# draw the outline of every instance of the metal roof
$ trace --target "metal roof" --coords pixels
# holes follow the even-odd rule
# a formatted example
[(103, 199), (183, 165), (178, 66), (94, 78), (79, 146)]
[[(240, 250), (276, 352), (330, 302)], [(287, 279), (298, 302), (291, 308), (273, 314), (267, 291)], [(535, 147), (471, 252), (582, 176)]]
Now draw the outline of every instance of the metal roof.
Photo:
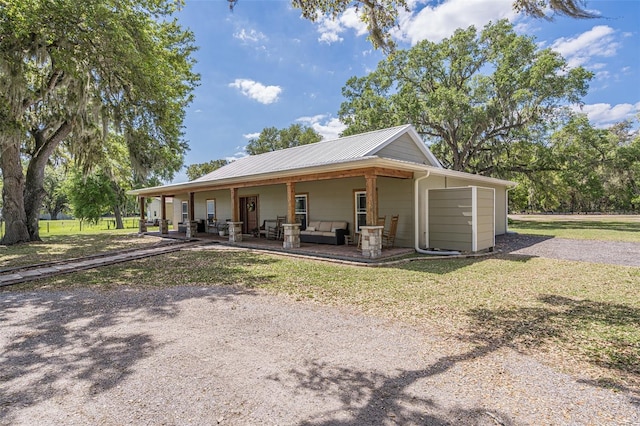
[[(445, 169), (426, 146), (411, 124), (385, 129), (266, 153), (258, 155), (244, 157), (197, 179), (189, 182), (179, 183), (128, 191), (129, 194), (144, 195), (172, 194), (177, 192), (207, 188), (213, 185), (262, 180), (277, 176), (294, 176), (304, 170), (308, 173), (332, 170), (346, 170), (379, 164), (385, 167), (470, 179), (488, 183), (509, 186), (516, 186), (514, 182)], [(426, 161), (407, 161), (375, 155), (381, 150), (405, 134), (409, 136), (423, 154)]]
[(197, 179), (193, 182), (200, 182), (277, 172), (338, 163), (372, 156), (381, 149), (403, 134), (409, 132), (415, 143), (435, 167), (441, 167), (438, 161), (428, 150), (411, 125), (403, 125), (394, 127), (326, 141), (240, 158), (227, 165)]

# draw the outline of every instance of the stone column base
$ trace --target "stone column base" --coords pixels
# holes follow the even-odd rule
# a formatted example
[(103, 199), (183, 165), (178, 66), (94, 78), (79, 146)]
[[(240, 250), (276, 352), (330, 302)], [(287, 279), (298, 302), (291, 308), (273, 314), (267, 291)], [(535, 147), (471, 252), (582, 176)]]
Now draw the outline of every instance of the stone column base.
[(382, 251), (382, 234), (384, 227), (382, 226), (360, 226), (361, 236), (361, 245), (363, 257), (370, 258), (376, 258), (380, 256)]
[(139, 222), (139, 233), (146, 233), (147, 231), (147, 229), (146, 220), (140, 219)]
[(233, 243), (238, 242), (242, 242), (242, 226), (243, 222), (228, 222), (229, 242)]
[(294, 224), (283, 224), (284, 233), (283, 246), (284, 249), (292, 249), (300, 247), (300, 228), (301, 224), (296, 223)]
[(169, 233), (169, 221), (165, 219), (166, 220), (160, 220), (159, 223), (159, 230), (161, 235), (165, 235)]
[(197, 234), (197, 230), (198, 222), (196, 221), (189, 221), (186, 228), (186, 239), (196, 238)]

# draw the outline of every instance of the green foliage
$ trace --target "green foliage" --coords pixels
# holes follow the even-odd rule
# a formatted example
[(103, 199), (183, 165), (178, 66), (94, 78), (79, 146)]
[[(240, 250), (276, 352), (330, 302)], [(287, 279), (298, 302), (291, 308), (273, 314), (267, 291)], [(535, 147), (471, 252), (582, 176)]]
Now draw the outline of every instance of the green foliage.
[(215, 170), (228, 164), (228, 161), (225, 159), (219, 159), (217, 160), (212, 160), (208, 162), (192, 164), (187, 167), (186, 172), (189, 180), (194, 180), (207, 174)]
[[(192, 70), (193, 34), (182, 29), (171, 15), (180, 4), (169, 0), (61, 0), (57, 2), (4, 0), (0, 23), (0, 146), (3, 150), (2, 174), (16, 183), (5, 193), (14, 207), (7, 219), (8, 235), (23, 237), (24, 216), (27, 217), (30, 238), (37, 239), (37, 215), (42, 203), (42, 189), (45, 165), (58, 146), (64, 142), (77, 161), (88, 169), (94, 165), (92, 154), (110, 132), (121, 135), (126, 145), (131, 165), (140, 182), (152, 173), (169, 180), (182, 165), (182, 157), (188, 146), (183, 139), (182, 126), (185, 108), (191, 100), (191, 92), (199, 80)], [(20, 152), (30, 160), (25, 178), (16, 166), (20, 160)]]
[(499, 176), (512, 169), (515, 157), (529, 168), (537, 168), (539, 164), (527, 164), (535, 147), (528, 146), (527, 138), (530, 134), (542, 132), (547, 124), (554, 121), (565, 102), (577, 102), (586, 92), (591, 74), (582, 68), (567, 69), (565, 60), (551, 49), (539, 50), (533, 38), (517, 35), (509, 23), (504, 20), (488, 25), (480, 33), (473, 27), (456, 31), (452, 37), (437, 43), (424, 40), (409, 50), (397, 51), (386, 60), (379, 63), (377, 69), (367, 76), (360, 78), (352, 77), (343, 89), (343, 94), (347, 100), (341, 105), (339, 113), (341, 119), (348, 127), (344, 134), (353, 134), (411, 122), (432, 146), (433, 151), (445, 165), (455, 170)]
[(512, 176), (520, 185), (510, 192), (510, 206), (512, 211), (599, 212), (637, 212), (640, 208), (640, 138), (637, 130), (633, 131), (631, 122), (621, 122), (607, 129), (599, 129), (592, 126), (584, 115), (577, 115), (570, 118), (568, 122), (551, 135), (545, 149), (552, 159), (548, 170), (523, 173)]
[(78, 171), (73, 171), (68, 181), (67, 191), (74, 216), (82, 221), (87, 221), (91, 223), (96, 223), (100, 220), (101, 216), (108, 212), (116, 202), (118, 194), (114, 187), (113, 182), (110, 177), (103, 172), (97, 172), (86, 176)]
[[(405, 0), (290, 0), (293, 6), (301, 10), (303, 17), (312, 21), (316, 21), (324, 16), (337, 17), (349, 8), (355, 8), (361, 21), (366, 24), (369, 35), (369, 39), (375, 48), (381, 48), (386, 51), (393, 51), (395, 44), (390, 36), (392, 31), (398, 24), (398, 13), (401, 9), (407, 11), (413, 3)], [(551, 13), (577, 18), (592, 18), (597, 16), (582, 7), (583, 1), (579, 0), (514, 0), (513, 7), (515, 11), (538, 18), (552, 19)], [(230, 8), (233, 9), (238, 0), (229, 0)]]
[(56, 220), (58, 214), (64, 212), (68, 206), (69, 200), (64, 186), (67, 176), (67, 170), (63, 167), (47, 166), (45, 170), (44, 185), (43, 187), (45, 192), (43, 203), (43, 207), (49, 214), (52, 220)]
[(246, 148), (246, 152), (250, 155), (255, 155), (276, 150), (299, 146), (318, 142), (322, 140), (322, 136), (316, 132), (313, 128), (300, 125), (301, 124), (294, 124), (287, 128), (278, 130), (276, 127), (270, 127), (263, 129), (258, 138), (250, 140)]

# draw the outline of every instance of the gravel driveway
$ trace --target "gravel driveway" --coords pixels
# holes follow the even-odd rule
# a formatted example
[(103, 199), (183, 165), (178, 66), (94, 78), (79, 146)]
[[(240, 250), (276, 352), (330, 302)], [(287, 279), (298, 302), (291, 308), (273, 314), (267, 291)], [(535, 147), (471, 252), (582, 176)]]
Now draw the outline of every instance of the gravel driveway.
[(500, 236), (496, 238), (497, 249), (516, 255), (549, 258), (598, 263), (640, 267), (640, 243), (587, 240), (564, 239), (514, 233)]
[(640, 424), (640, 400), (631, 395), (599, 388), (560, 373), (510, 349), (465, 345), (454, 339), (435, 338), (431, 332), (338, 309), (226, 287), (199, 288), (185, 287), (156, 290), (138, 290), (2, 293), (0, 299), (0, 424), (23, 425), (190, 425), (441, 425), (609, 425)]

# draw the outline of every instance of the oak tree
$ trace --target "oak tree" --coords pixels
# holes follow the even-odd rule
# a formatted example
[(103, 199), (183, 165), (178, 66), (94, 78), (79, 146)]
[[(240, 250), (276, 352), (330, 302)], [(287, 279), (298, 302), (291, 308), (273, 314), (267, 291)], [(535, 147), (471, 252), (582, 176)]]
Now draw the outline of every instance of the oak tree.
[[(399, 9), (409, 10), (411, 3), (406, 0), (291, 0), (293, 7), (300, 9), (304, 18), (314, 22), (325, 16), (336, 18), (350, 8), (354, 8), (359, 15), (362, 22), (366, 24), (370, 40), (374, 47), (389, 52), (394, 50), (395, 46), (391, 36), (392, 29), (398, 25)], [(552, 20), (556, 15), (568, 16), (574, 18), (592, 18), (598, 16), (585, 9), (585, 1), (581, 0), (514, 0), (513, 7), (515, 11), (537, 18)], [(231, 10), (237, 4), (239, 0), (228, 0)]]
[(453, 36), (436, 43), (424, 40), (408, 50), (399, 50), (378, 64), (378, 68), (365, 77), (351, 77), (342, 91), (346, 101), (340, 106), (339, 117), (348, 126), (344, 134), (353, 134), (411, 122), (430, 145), (435, 154), (449, 167), (455, 170), (492, 175), (498, 174), (523, 161), (512, 158), (522, 154), (522, 150), (516, 148), (521, 144), (525, 149), (531, 133), (543, 133), (545, 125), (554, 119), (565, 104), (578, 102), (586, 93), (591, 73), (580, 67), (570, 69), (560, 55), (550, 49), (539, 49), (533, 38), (517, 35), (507, 20), (487, 24), (481, 32), (472, 27), (457, 30)]
[(224, 159), (218, 159), (216, 160), (212, 160), (208, 162), (202, 163), (197, 163), (189, 165), (186, 170), (186, 173), (189, 180), (194, 180), (207, 174), (215, 170), (228, 164), (228, 160)]
[[(182, 157), (187, 146), (183, 138), (182, 125), (185, 108), (191, 100), (191, 93), (199, 78), (192, 70), (193, 34), (182, 29), (172, 16), (179, 4), (170, 0), (74, 0), (44, 1), (0, 0), (0, 166), (4, 182), (2, 207), (7, 229), (2, 244), (38, 240), (38, 214), (42, 205), (44, 170), (49, 158), (63, 141), (77, 154), (93, 144), (100, 144), (111, 131), (124, 137), (133, 168), (140, 177), (154, 172), (169, 179), (182, 165)], [(26, 174), (22, 170), (20, 158), (28, 159)], [(81, 161), (89, 165), (93, 159), (86, 154)]]
[(250, 140), (245, 149), (249, 155), (255, 155), (267, 152), (304, 145), (318, 142), (322, 140), (322, 136), (312, 128), (298, 124), (294, 124), (287, 128), (279, 129), (272, 127), (264, 128), (257, 138)]

